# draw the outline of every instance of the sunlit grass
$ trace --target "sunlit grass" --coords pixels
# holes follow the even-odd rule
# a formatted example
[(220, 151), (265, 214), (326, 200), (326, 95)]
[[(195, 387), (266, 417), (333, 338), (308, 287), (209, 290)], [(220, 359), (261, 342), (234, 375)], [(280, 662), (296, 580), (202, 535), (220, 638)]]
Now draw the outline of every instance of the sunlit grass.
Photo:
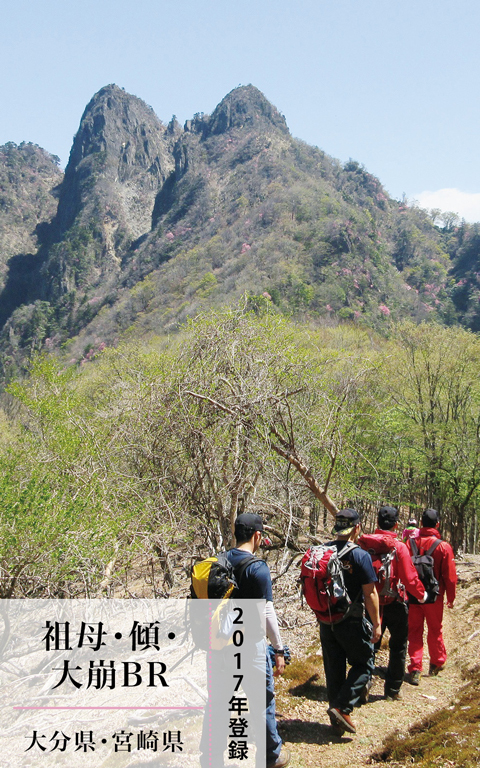
[(449, 706), (434, 713), (412, 727), (406, 735), (397, 732), (385, 740), (383, 748), (372, 756), (372, 761), (378, 763), (394, 762), (402, 765), (415, 765), (421, 768), (432, 768), (440, 766), (451, 768), (474, 768), (480, 764), (480, 669), (478, 669), (465, 687), (461, 690), (453, 703)]

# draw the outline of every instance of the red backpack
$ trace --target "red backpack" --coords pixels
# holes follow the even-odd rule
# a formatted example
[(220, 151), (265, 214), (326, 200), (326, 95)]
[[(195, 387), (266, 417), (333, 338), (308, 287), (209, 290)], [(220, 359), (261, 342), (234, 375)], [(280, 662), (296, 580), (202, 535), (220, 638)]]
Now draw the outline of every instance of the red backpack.
[(358, 540), (360, 547), (369, 553), (372, 559), (373, 567), (377, 576), (376, 588), (379, 596), (379, 601), (380, 605), (386, 605), (391, 603), (398, 598), (404, 600), (405, 596), (405, 589), (399, 579), (398, 572), (398, 560), (395, 546), (389, 542), (380, 534), (362, 534)]
[(344, 566), (341, 560), (358, 545), (348, 541), (339, 552), (333, 543), (310, 547), (303, 557), (301, 565), (301, 573), (302, 591), (307, 603), (321, 623), (333, 624), (343, 620), (353, 604), (346, 590), (343, 575)]

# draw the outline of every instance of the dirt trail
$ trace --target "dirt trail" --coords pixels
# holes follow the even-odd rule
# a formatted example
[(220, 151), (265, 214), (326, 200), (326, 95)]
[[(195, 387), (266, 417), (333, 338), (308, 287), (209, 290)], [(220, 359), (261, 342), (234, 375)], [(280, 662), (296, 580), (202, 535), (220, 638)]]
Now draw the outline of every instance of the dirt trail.
[[(308, 658), (305, 676), (292, 695), (292, 680), (277, 680), (277, 707), (282, 737), (292, 753), (292, 768), (345, 768), (355, 768), (370, 765), (369, 758), (381, 745), (385, 737), (396, 730), (405, 734), (412, 725), (436, 710), (448, 706), (455, 707), (455, 696), (468, 678), (468, 673), (480, 664), (480, 556), (467, 556), (457, 564), (460, 584), (454, 610), (444, 609), (444, 635), (448, 654), (447, 667), (436, 677), (428, 677), (428, 652), (425, 646), (423, 674), (419, 688), (405, 683), (402, 687), (403, 700), (389, 703), (383, 697), (383, 680), (378, 676), (379, 668), (387, 664), (388, 652), (382, 649), (377, 656), (377, 667), (369, 703), (354, 710), (353, 717), (357, 730), (356, 736), (332, 737), (326, 710), (324, 680), (318, 631), (307, 606), (302, 611), (291, 597), (279, 601), (279, 613), (291, 628), (286, 627), (282, 632), (296, 659)], [(304, 683), (311, 675), (317, 658), (319, 679)], [(393, 768), (397, 763), (381, 763)]]

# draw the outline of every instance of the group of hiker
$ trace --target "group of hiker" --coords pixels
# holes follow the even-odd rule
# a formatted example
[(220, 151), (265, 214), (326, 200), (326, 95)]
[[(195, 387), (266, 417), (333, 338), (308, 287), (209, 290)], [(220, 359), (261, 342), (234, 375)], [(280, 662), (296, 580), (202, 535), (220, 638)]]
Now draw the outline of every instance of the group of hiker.
[[(385, 675), (384, 695), (390, 701), (398, 700), (404, 679), (413, 685), (419, 685), (422, 668), (424, 623), (427, 623), (427, 641), (430, 659), (429, 675), (437, 675), (445, 666), (446, 652), (442, 634), (444, 594), (449, 608), (453, 607), (457, 580), (453, 552), (449, 544), (441, 539), (439, 531), (440, 517), (435, 509), (426, 509), (423, 513), (420, 528), (411, 520), (403, 533), (403, 541), (398, 537), (399, 513), (394, 506), (382, 506), (378, 512), (376, 529), (373, 534), (361, 534), (361, 521), (356, 509), (343, 509), (336, 514), (333, 531), (334, 541), (308, 548), (302, 560), (301, 575), (303, 594), (318, 619), (329, 707), (327, 711), (333, 734), (338, 735), (357, 732), (351, 717), (354, 707), (367, 702), (375, 666), (375, 653), (379, 648), (385, 629), (389, 630), (389, 660)], [(263, 712), (255, 717), (256, 727), (266, 728), (266, 768), (286, 768), (290, 761), (290, 751), (283, 746), (276, 724), (273, 677), (285, 671), (285, 652), (273, 603), (271, 575), (267, 562), (254, 556), (262, 545), (264, 530), (262, 518), (254, 513), (243, 513), (237, 517), (235, 524), (236, 547), (208, 560), (207, 582), (211, 587), (218, 575), (217, 566), (235, 586), (233, 594), (239, 599), (248, 598), (266, 601), (266, 632), (273, 653), (266, 653), (263, 644), (252, 645), (250, 668), (266, 668), (266, 704), (261, 704)], [(201, 768), (223, 768), (225, 743), (223, 737), (212, 740), (212, 719), (218, 723), (226, 717), (224, 695), (221, 684), (210, 696), (209, 715), (203, 721)], [(226, 665), (227, 656), (216, 650), (214, 662), (218, 665)], [(251, 698), (247, 686), (254, 686), (247, 673), (243, 685), (246, 695)], [(202, 586), (192, 589), (192, 597), (213, 596), (200, 593)], [(265, 768), (265, 757), (258, 756), (256, 768)], [(410, 658), (407, 676), (405, 672), (407, 648)], [(206, 577), (203, 569), (198, 583)]]
[[(404, 678), (412, 685), (419, 685), (423, 658), (423, 634), (425, 621), (427, 626), (427, 641), (430, 659), (429, 675), (436, 675), (444, 668), (447, 656), (442, 633), (444, 594), (451, 609), (454, 603), (457, 579), (453, 551), (450, 545), (440, 537), (438, 512), (433, 509), (424, 510), (419, 530), (410, 525), (404, 532), (406, 542), (398, 538), (399, 512), (394, 506), (383, 506), (378, 510), (377, 527), (373, 534), (360, 535), (361, 527), (360, 517), (354, 509), (344, 509), (337, 513), (334, 527), (335, 541), (308, 551), (301, 566), (305, 589), (316, 592), (316, 600), (310, 596), (309, 603), (318, 617), (329, 704), (328, 713), (332, 727), (337, 735), (357, 732), (351, 716), (354, 707), (367, 702), (375, 664), (375, 657), (385, 630), (389, 629), (389, 659), (384, 682), (384, 696), (390, 701), (398, 700)], [(407, 648), (410, 658), (407, 676), (405, 670)]]

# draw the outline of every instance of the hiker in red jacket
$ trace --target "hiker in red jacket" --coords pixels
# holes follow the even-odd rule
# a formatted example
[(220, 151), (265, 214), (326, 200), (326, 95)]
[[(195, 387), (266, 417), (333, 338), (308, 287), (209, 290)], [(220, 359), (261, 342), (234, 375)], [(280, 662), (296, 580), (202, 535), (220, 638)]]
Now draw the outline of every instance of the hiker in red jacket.
[[(358, 543), (370, 553), (375, 570), (380, 569), (378, 573), (379, 580), (377, 587), (379, 594), (382, 636), (387, 628), (390, 632), (389, 649), (389, 661), (385, 678), (384, 693), (387, 700), (396, 700), (400, 698), (400, 690), (404, 677), (408, 635), (408, 607), (406, 601), (405, 589), (421, 601), (426, 598), (425, 590), (412, 563), (407, 546), (397, 538), (399, 519), (398, 509), (391, 506), (383, 506), (379, 509), (377, 519), (378, 527), (373, 534), (363, 534)], [(389, 578), (385, 578), (386, 567), (381, 559), (390, 554)], [(363, 694), (363, 701), (367, 701), (369, 685)], [(375, 650), (379, 650), (381, 639), (375, 645)]]
[[(409, 682), (413, 685), (419, 685), (422, 668), (423, 650), (423, 632), (425, 619), (427, 624), (427, 641), (430, 659), (429, 675), (436, 675), (444, 668), (447, 656), (442, 634), (444, 594), (447, 598), (447, 607), (453, 608), (456, 595), (456, 589), (457, 577), (452, 547), (447, 542), (442, 540), (438, 529), (440, 523), (438, 511), (431, 509), (426, 509), (422, 517), (422, 525), (418, 537), (414, 540), (420, 553), (426, 553), (439, 540), (438, 544), (432, 553), (434, 575), (438, 583), (439, 593), (434, 602), (427, 602), (421, 605), (416, 604), (409, 599), (409, 625), (408, 648), (410, 663), (408, 668), (409, 676)], [(411, 539), (406, 543), (411, 553), (413, 553)]]

